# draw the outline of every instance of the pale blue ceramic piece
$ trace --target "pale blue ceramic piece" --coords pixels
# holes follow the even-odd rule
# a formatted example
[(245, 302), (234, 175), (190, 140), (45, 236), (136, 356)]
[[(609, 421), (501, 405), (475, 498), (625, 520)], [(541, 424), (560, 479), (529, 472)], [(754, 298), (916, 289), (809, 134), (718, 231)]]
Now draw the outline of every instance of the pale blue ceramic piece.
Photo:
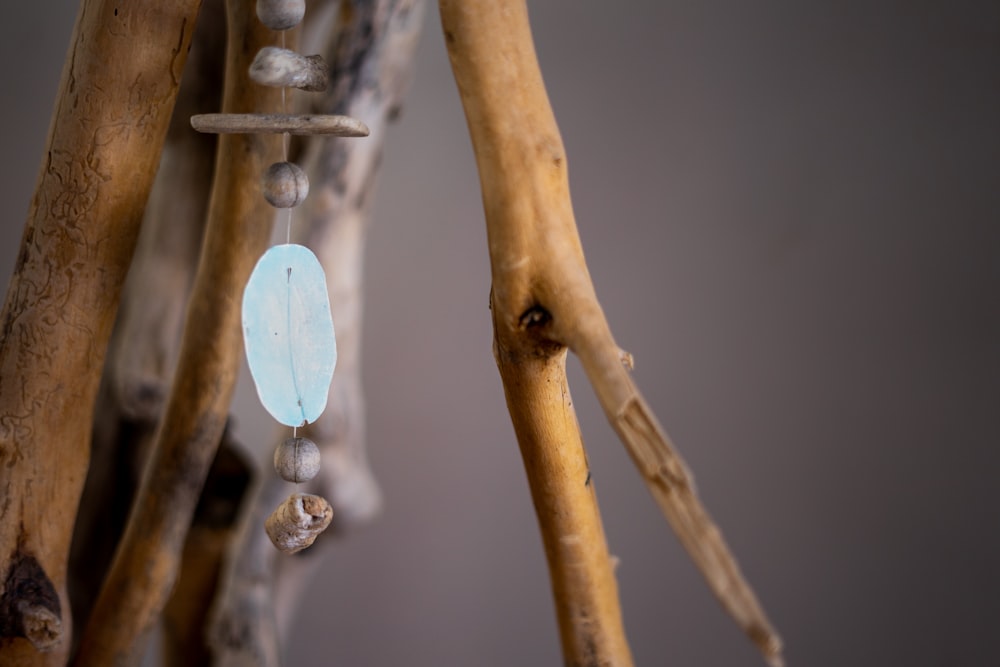
[(259, 260), (250, 277), (244, 292), (242, 311), (245, 348), (249, 365), (261, 402), (278, 422), (295, 427), (315, 421), (325, 408), (337, 356), (335, 337), (324, 271), (314, 254), (303, 245), (288, 244), (271, 247)]

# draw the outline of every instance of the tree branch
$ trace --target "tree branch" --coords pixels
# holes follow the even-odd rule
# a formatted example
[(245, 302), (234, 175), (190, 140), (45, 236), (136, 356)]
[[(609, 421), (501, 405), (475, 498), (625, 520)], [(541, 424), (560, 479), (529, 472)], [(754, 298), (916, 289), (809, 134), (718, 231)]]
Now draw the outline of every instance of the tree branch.
[(102, 384), (94, 412), (91, 460), (75, 526), (70, 556), (69, 587), (75, 625), (84, 626), (123, 530), (173, 377), (189, 292), (195, 276), (210, 193), (217, 137), (192, 132), (188, 121), (193, 112), (220, 109), (225, 51), (225, 13), (222, 0), (203, 0), (155, 180), (144, 213), (142, 227), (123, 291), (118, 315), (107, 351)]
[(512, 350), (498, 339), (495, 350), (507, 402), (522, 455), (544, 543), (556, 607), (565, 662), (569, 665), (632, 665), (632, 658), (622, 624), (616, 583), (597, 504), (596, 496), (565, 373), (566, 348), (548, 345), (538, 349), (541, 354)]
[[(267, 246), (273, 214), (262, 202), (259, 189), (260, 175), (267, 164), (280, 158), (280, 136), (225, 136), (219, 139), (214, 183), (201, 259), (188, 310), (175, 379), (149, 463), (125, 533), (87, 627), (75, 664), (99, 666), (138, 664), (146, 637), (162, 610), (177, 574), (184, 541), (198, 497), (224, 428), (241, 356), (240, 294), (257, 259)], [(277, 108), (281, 91), (247, 84), (246, 71), (259, 48), (273, 41), (273, 34), (256, 22), (252, 0), (231, 0), (226, 4), (229, 26), (226, 81), (222, 108), (231, 113), (253, 112), (259, 108)]]
[(234, 540), (239, 512), (250, 483), (249, 462), (245, 460), (239, 446), (231, 440), (232, 432), (228, 427), (203, 489), (183, 550), (182, 563), (177, 582), (163, 613), (160, 667), (200, 667), (212, 664), (206, 631), (211, 603), (219, 587), (226, 555)]
[[(544, 359), (551, 364), (566, 345), (578, 355), (607, 415), (678, 536), (729, 613), (774, 664), (780, 664), (780, 642), (711, 519), (698, 500), (686, 468), (654, 418), (622, 364), (622, 354), (612, 336), (589, 277), (572, 212), (564, 150), (535, 57), (524, 0), (489, 2), (482, 0), (440, 0), (441, 15), (451, 63), (464, 106), (480, 174), (492, 266), (494, 319), (497, 355), (517, 432), (536, 431), (548, 439), (538, 443), (521, 441), (523, 450), (566, 448), (566, 434), (547, 427), (548, 413), (528, 414), (523, 403), (540, 399), (525, 380)], [(569, 483), (561, 478), (576, 471), (524, 456), (547, 548), (568, 663), (593, 663), (565, 638), (615, 632), (616, 613), (607, 628), (595, 627), (586, 609), (587, 587), (609, 589), (607, 569), (596, 559), (591, 573), (569, 580), (564, 571), (573, 567), (566, 554), (547, 547), (560, 541), (555, 521), (548, 522), (541, 516), (552, 511), (578, 515), (596, 511), (596, 506), (570, 494), (539, 506), (548, 488)], [(614, 664), (620, 659), (608, 653), (598, 655), (597, 664)], [(563, 596), (578, 597), (585, 602), (564, 602)], [(561, 580), (569, 581), (570, 590), (561, 589)], [(577, 606), (579, 613), (562, 609)]]
[[(124, 5), (100, 0), (86, 0), (81, 6), (61, 83), (42, 167), (0, 322), (0, 582), (0, 663), (7, 665), (64, 664), (71, 625), (65, 583), (70, 538), (89, 459), (90, 425), (104, 357), (120, 295), (171, 114), (199, 3), (195, 0), (164, 3), (139, 0)], [(29, 581), (14, 575), (17, 564), (33, 563)]]

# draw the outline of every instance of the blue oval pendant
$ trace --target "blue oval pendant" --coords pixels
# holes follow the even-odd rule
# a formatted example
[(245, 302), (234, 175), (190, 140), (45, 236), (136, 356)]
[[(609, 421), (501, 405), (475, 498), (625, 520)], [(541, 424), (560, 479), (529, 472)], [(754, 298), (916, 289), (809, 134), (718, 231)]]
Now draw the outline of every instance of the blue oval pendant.
[(244, 292), (242, 308), (244, 339), (249, 368), (262, 404), (280, 423), (295, 427), (315, 421), (325, 408), (337, 356), (335, 336), (324, 272), (315, 255), (302, 245), (286, 244), (271, 247), (259, 260), (249, 279)]

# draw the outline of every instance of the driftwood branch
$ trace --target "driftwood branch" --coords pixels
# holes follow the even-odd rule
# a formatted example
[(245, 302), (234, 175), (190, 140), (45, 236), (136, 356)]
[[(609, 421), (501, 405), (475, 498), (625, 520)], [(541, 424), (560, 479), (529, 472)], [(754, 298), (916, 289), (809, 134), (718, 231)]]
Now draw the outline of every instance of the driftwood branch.
[(409, 83), (423, 16), (424, 0), (357, 0), (343, 3), (328, 57), (333, 73), (329, 92), (318, 100), (322, 112), (355, 116), (372, 129), (372, 137), (363, 141), (316, 139), (307, 146), (302, 162), (312, 176), (313, 192), (303, 207), (303, 218), (292, 230), (293, 240), (311, 247), (327, 268), (327, 281), (338, 338), (338, 366), (324, 417), (303, 431), (321, 447), (323, 466), (311, 490), (329, 499), (334, 509), (333, 529), (339, 532), (371, 519), (381, 503), (380, 495), (369, 468), (364, 441), (364, 403), (361, 373), (363, 253), (366, 233), (388, 124), (397, 115)]
[(544, 354), (533, 354), (528, 350), (511, 348), (497, 337), (495, 350), (507, 402), (523, 458), (547, 556), (565, 660), (567, 665), (632, 665), (632, 658), (623, 628), (612, 559), (609, 557), (593, 484), (570, 395), (565, 369), (566, 350), (555, 346), (543, 344)]
[(181, 568), (177, 583), (163, 613), (160, 667), (206, 667), (212, 664), (206, 633), (210, 604), (218, 589), (226, 555), (238, 529), (237, 521), (240, 508), (248, 490), (251, 476), (249, 464), (241, 454), (240, 449), (231, 439), (231, 430), (227, 428), (201, 495), (183, 551)]
[[(241, 356), (240, 294), (256, 260), (265, 249), (273, 220), (268, 206), (260, 204), (259, 179), (265, 166), (280, 156), (279, 136), (231, 136), (220, 137), (214, 183), (200, 263), (187, 314), (175, 379), (157, 437), (126, 531), (92, 614), (75, 664), (99, 666), (138, 664), (147, 635), (164, 606), (177, 574), (181, 552), (201, 488), (223, 432)], [(253, 18), (253, 2), (232, 0), (226, 4), (230, 38), (227, 47), (227, 74), (222, 107), (226, 112), (242, 113), (261, 108), (275, 108), (280, 102), (280, 90), (246, 84), (245, 73), (256, 52), (274, 37)]]
[(0, 323), (0, 566), (0, 665), (65, 664), (70, 627), (65, 581), (70, 538), (89, 459), (90, 425), (104, 356), (124, 280), (170, 118), (199, 3), (193, 0), (164, 4), (142, 0), (124, 5), (96, 0), (82, 3), (62, 79), (42, 167)]
[[(561, 372), (552, 369), (566, 346), (578, 355), (604, 410), (667, 518), (721, 603), (773, 664), (780, 664), (780, 642), (715, 526), (699, 501), (686, 468), (633, 383), (598, 302), (584, 260), (572, 210), (564, 149), (537, 64), (524, 0), (440, 0), (441, 15), (451, 63), (464, 106), (480, 174), (492, 266), (492, 302), (498, 363), (525, 459), (549, 559), (567, 663), (572, 664), (623, 664), (624, 658), (610, 652), (586, 654), (586, 646), (604, 646), (604, 636), (617, 636), (618, 614), (607, 615), (604, 626), (592, 616), (588, 605), (598, 590), (614, 591), (605, 557), (579, 565), (574, 550), (553, 547), (577, 541), (576, 533), (560, 533), (564, 526), (549, 515), (583, 517), (597, 510), (591, 498), (569, 492), (582, 482), (579, 468), (565, 467), (535, 453), (577, 447), (575, 435), (546, 426), (558, 408), (557, 396), (540, 395), (530, 379), (533, 373), (550, 373), (557, 387), (565, 382)], [(617, 606), (613, 594), (605, 602)], [(566, 487), (564, 495), (551, 491)]]
[(150, 193), (137, 245), (121, 297), (121, 304), (106, 358), (102, 388), (95, 408), (91, 460), (74, 531), (69, 572), (69, 587), (75, 626), (84, 626), (121, 535), (172, 379), (183, 323), (184, 311), (197, 266), (210, 191), (217, 137), (192, 132), (188, 121), (192, 113), (221, 108), (225, 18), (221, 0), (203, 1), (153, 188)]
[(196, 272), (211, 189), (217, 137), (191, 132), (189, 121), (191, 115), (209, 109), (218, 109), (222, 101), (225, 19), (222, 0), (203, 0), (188, 60), (155, 182), (145, 213), (142, 229), (122, 298), (122, 305), (109, 353), (112, 394), (125, 418), (154, 424), (159, 421), (169, 391), (183, 328), (185, 309)]
[(251, 498), (228, 552), (217, 594), (206, 628), (208, 642), (215, 667), (233, 667), (278, 666), (280, 662), (279, 640), (273, 602), (274, 562), (280, 554), (271, 543), (263, 529), (264, 522), (274, 507), (283, 500), (287, 492), (287, 486), (268, 475), (267, 482), (251, 492)]

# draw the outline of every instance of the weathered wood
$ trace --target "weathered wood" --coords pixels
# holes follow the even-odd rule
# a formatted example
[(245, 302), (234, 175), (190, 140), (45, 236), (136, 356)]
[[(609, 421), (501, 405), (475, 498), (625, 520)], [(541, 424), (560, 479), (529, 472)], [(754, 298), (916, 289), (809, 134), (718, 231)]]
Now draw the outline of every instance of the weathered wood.
[(60, 86), (47, 142), (46, 151), (0, 322), (0, 595), (0, 665), (58, 665), (65, 664), (71, 626), (65, 583), (70, 539), (89, 460), (90, 426), (101, 370), (123, 283), (166, 133), (199, 4), (198, 0), (182, 0), (168, 4), (143, 0), (124, 4), (101, 0), (87, 0), (81, 5)]
[[(564, 398), (534, 388), (535, 375), (547, 375), (555, 387), (566, 382), (556, 361), (567, 346), (578, 355), (605, 411), (672, 526), (721, 603), (773, 664), (780, 664), (780, 642), (713, 523), (697, 497), (685, 467), (633, 384), (593, 290), (573, 216), (564, 150), (537, 63), (524, 0), (440, 0), (445, 39), (476, 154), (483, 197), (493, 276), (492, 302), (497, 358), (525, 462), (547, 551), (567, 664), (629, 664), (605, 543), (596, 527), (586, 532), (568, 526), (599, 526), (594, 498), (572, 490), (583, 483), (579, 447), (575, 425), (557, 422)], [(592, 550), (585, 558), (578, 550)]]
[(161, 161), (145, 213), (142, 229), (122, 297), (122, 305), (109, 352), (111, 392), (126, 419), (155, 423), (159, 420), (168, 394), (179, 349), (186, 305), (196, 273), (212, 183), (217, 137), (190, 131), (190, 115), (221, 108), (225, 47), (225, 12), (222, 0), (203, 0)]
[(178, 351), (186, 303), (196, 271), (211, 186), (217, 136), (193, 132), (188, 121), (194, 112), (220, 109), (225, 49), (225, 13), (222, 0), (203, 0), (155, 180), (149, 198), (107, 354), (102, 385), (95, 408), (91, 460), (74, 531), (69, 568), (69, 588), (75, 626), (84, 626), (123, 530), (169, 388)]
[(208, 667), (212, 662), (205, 632), (211, 601), (214, 597), (222, 574), (222, 564), (238, 525), (239, 508), (250, 486), (251, 470), (238, 445), (231, 440), (232, 431), (228, 427), (203, 489), (183, 551), (182, 563), (177, 583), (163, 613), (160, 667)]
[(237, 529), (238, 533), (229, 547), (215, 602), (211, 609), (206, 631), (214, 666), (219, 667), (278, 667), (281, 661), (273, 591), (275, 559), (281, 555), (271, 543), (262, 527), (271, 510), (281, 501), (288, 485), (269, 474), (251, 492), (250, 502), (245, 503), (244, 514)]
[[(216, 170), (200, 264), (187, 313), (176, 375), (158, 435), (128, 526), (89, 622), (75, 664), (105, 667), (137, 664), (151, 630), (166, 601), (177, 574), (182, 549), (197, 499), (223, 431), (241, 357), (240, 294), (254, 264), (266, 247), (271, 227), (271, 209), (261, 205), (259, 177), (264, 166), (280, 157), (280, 137), (224, 136), (219, 141)], [(280, 90), (246, 85), (245, 72), (256, 51), (274, 37), (254, 19), (252, 0), (232, 0), (226, 4), (230, 36), (227, 48), (227, 73), (223, 109), (236, 113), (280, 104)]]
[(221, 134), (265, 134), (322, 135), (349, 137), (367, 137), (370, 131), (362, 122), (346, 116), (326, 115), (254, 114), (223, 114), (204, 114), (196, 115), (191, 118), (191, 126), (199, 132)]
[(632, 665), (632, 659), (622, 623), (613, 563), (608, 553), (593, 483), (570, 394), (565, 369), (566, 347), (543, 346), (543, 354), (532, 355), (523, 348), (511, 348), (498, 337), (495, 351), (506, 399), (524, 463), (549, 566), (565, 662), (569, 665)]

